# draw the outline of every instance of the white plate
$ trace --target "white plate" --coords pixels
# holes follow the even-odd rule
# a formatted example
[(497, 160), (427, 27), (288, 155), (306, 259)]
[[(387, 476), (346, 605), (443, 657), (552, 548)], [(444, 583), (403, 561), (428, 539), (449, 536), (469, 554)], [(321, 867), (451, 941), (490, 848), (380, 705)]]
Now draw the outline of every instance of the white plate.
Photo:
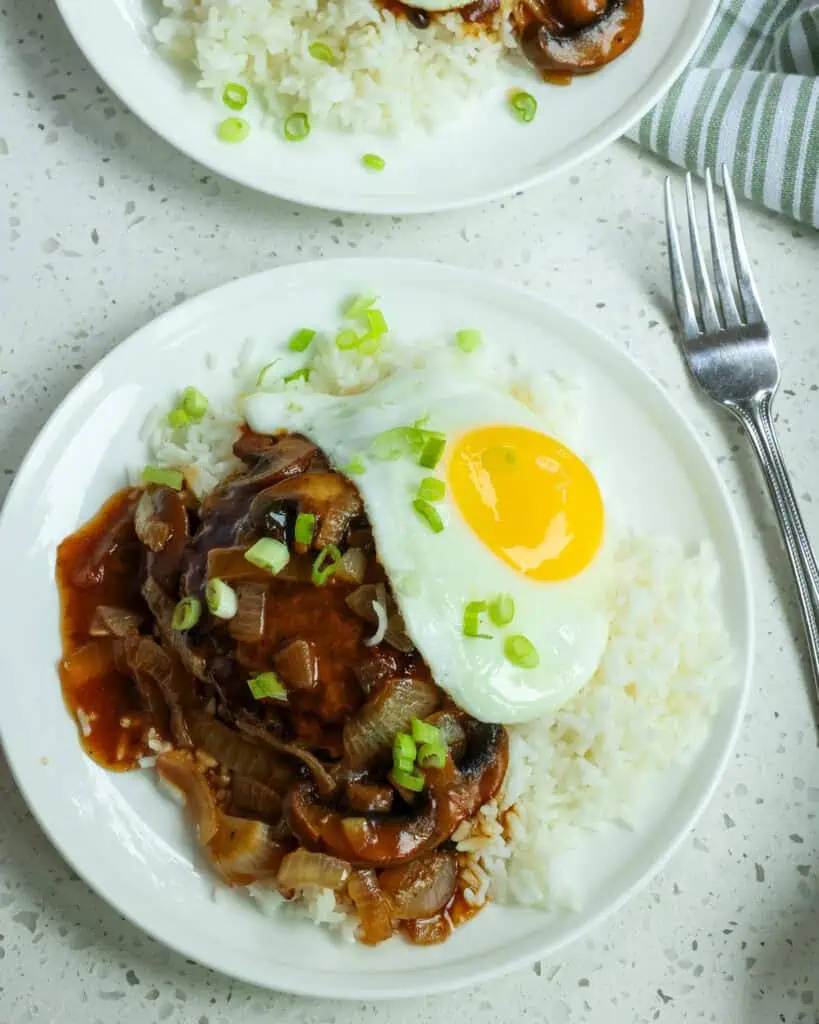
[[(89, 7), (89, 0), (56, 0), (77, 43), (104, 80), (139, 117), (173, 145), (201, 163), (231, 179), (269, 194), (315, 206), (346, 211), (389, 214), (429, 212), (484, 202), (526, 188), (572, 166), (619, 137), (662, 96), (691, 57), (709, 22), (718, 0), (647, 0), (643, 34), (633, 49), (607, 69), (565, 88), (544, 85), (526, 70), (507, 73), (501, 85), (470, 114), (432, 135), (410, 142), (315, 131), (305, 144), (287, 143), (270, 131), (255, 131), (243, 145), (227, 145), (218, 141), (214, 128), (225, 114), (220, 105), (201, 94), (155, 51), (151, 34), (158, 7), (156, 0), (98, 0)], [(539, 99), (539, 115), (533, 123), (523, 126), (510, 116), (503, 101), (509, 85), (523, 85)], [(373, 151), (386, 157), (387, 169), (380, 174), (365, 171), (360, 164), (361, 154)]]
[[(75, 388), (46, 425), (17, 475), (0, 521), (0, 566), (15, 595), (0, 620), (0, 724), (7, 757), (32, 811), (68, 861), (108, 902), (149, 933), (192, 959), (259, 985), (310, 995), (366, 999), (431, 993), (481, 981), (559, 949), (625, 901), (664, 862), (711, 796), (734, 740), (742, 712), (751, 657), (752, 629), (746, 566), (734, 511), (719, 476), (691, 430), (660, 389), (629, 357), (583, 325), (518, 289), (470, 272), (426, 263), (380, 260), (324, 262), (282, 268), (235, 282), (184, 304), (144, 328), (112, 352)], [(618, 518), (642, 530), (671, 532), (689, 543), (711, 538), (723, 567), (725, 615), (736, 651), (735, 682), (699, 756), (647, 810), (647, 827), (638, 833), (613, 832), (595, 844), (593, 879), (583, 911), (558, 915), (491, 907), (438, 948), (416, 948), (397, 940), (376, 949), (344, 945), (310, 925), (262, 917), (242, 895), (219, 888), (196, 854), (185, 815), (155, 788), (149, 773), (111, 774), (83, 755), (73, 724), (63, 705), (55, 665), (59, 656), (58, 601), (54, 578), (56, 544), (95, 512), (103, 500), (124, 482), (124, 466), (145, 463), (139, 428), (155, 402), (168, 406), (177, 388), (194, 382), (214, 395), (248, 336), (262, 340), (276, 356), (292, 330), (309, 320), (315, 326), (337, 324), (341, 298), (366, 288), (377, 291), (391, 324), (403, 337), (448, 336), (465, 324), (482, 328), (488, 344), (512, 336), (526, 360), (559, 368), (583, 383), (590, 413), (589, 438), (605, 493), (613, 496)], [(205, 354), (216, 354), (217, 368), (206, 370)]]

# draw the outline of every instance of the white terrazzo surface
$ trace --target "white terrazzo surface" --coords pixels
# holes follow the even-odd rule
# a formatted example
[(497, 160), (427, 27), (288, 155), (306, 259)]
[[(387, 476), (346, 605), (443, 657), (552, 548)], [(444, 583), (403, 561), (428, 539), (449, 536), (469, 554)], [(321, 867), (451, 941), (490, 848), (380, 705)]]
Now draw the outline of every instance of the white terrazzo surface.
[[(419, 1024), (457, 1019), (476, 1024), (501, 1024), (522, 1020), (560, 1024), (706, 1021), (760, 1024), (819, 1020), (819, 891), (817, 887), (819, 764), (793, 595), (776, 529), (743, 444), (734, 427), (711, 416), (690, 391), (672, 344), (668, 321), (660, 187), (665, 170), (623, 142), (574, 174), (526, 196), (482, 209), (433, 217), (372, 219), (293, 208), (216, 179), (157, 139), (114, 100), (77, 52), (49, 0), (0, 0), (0, 184), (2, 191), (0, 270), (0, 498), (44, 420), (68, 390), (101, 355), (157, 313), (224, 280), (284, 262), (353, 254), (430, 257), (510, 276), (582, 316), (636, 354), (702, 429), (734, 492), (751, 543), (759, 626), (759, 655), (750, 708), (737, 755), (697, 831), (652, 886), (589, 939), (561, 956), (483, 988), (413, 1004), (339, 1005), (275, 995), (215, 975), (153, 943), (92, 894), (57, 855), (30, 816), (0, 760), (0, 1021), (222, 1024), (229, 1022)], [(814, 233), (760, 212), (746, 211), (747, 234), (786, 371), (779, 409), (782, 439), (813, 536), (819, 541), (819, 488), (815, 488), (819, 442), (819, 240)]]

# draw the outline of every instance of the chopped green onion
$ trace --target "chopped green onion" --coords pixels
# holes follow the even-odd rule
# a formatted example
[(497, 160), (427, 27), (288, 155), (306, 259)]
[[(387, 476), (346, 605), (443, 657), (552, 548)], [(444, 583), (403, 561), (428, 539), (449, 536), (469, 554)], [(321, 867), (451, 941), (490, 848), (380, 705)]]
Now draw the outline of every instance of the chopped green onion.
[(422, 499), (417, 499), (413, 501), (412, 506), (419, 517), (424, 520), (431, 530), (435, 533), (443, 532), (444, 524), (439, 514), (432, 504)]
[(283, 379), (285, 384), (301, 379), (308, 383), (311, 373), (311, 369), (308, 367), (303, 367), (287, 375)]
[(238, 612), (238, 600), (236, 592), (226, 583), (220, 579), (210, 579), (207, 584), (205, 590), (205, 596), (209, 611), (216, 618), (227, 620), (232, 619)]
[(365, 315), (367, 320), (370, 334), (376, 337), (380, 337), (388, 332), (388, 326), (382, 311), (378, 309), (373, 308), (367, 310)]
[(259, 372), (257, 377), (256, 384), (257, 388), (263, 386), (264, 381), (274, 366), (276, 366), (279, 360), (276, 360), (264, 365)]
[(331, 544), (324, 547), (315, 560), (312, 569), (311, 578), (313, 583), (318, 586), (324, 585), (327, 581), (337, 570), (342, 558), (341, 552), (336, 545)]
[(360, 340), (357, 346), (358, 351), (365, 355), (373, 355), (378, 352), (381, 346), (380, 336), (367, 333)]
[(421, 430), (425, 429), (428, 425), (430, 421), (430, 417), (428, 414), (421, 417), (414, 422), (413, 426), (417, 429)]
[(439, 436), (433, 436), (428, 438), (425, 442), (419, 458), (419, 464), (423, 467), (429, 469), (434, 469), (442, 457), (446, 444), (445, 439)]
[(532, 95), (521, 90), (514, 93), (511, 97), (509, 101), (511, 109), (514, 114), (521, 122), (528, 123), (534, 120), (537, 110), (537, 101)]
[(443, 743), (443, 734), (439, 728), (417, 718), (412, 718), (410, 723), (412, 739), (419, 745), (424, 744), (436, 744)]
[(228, 117), (221, 122), (218, 129), (218, 136), (222, 141), (235, 144), (243, 141), (248, 137), (250, 130), (250, 125), (245, 119), (237, 117)]
[(411, 767), (414, 762), (416, 757), (416, 744), (413, 737), (406, 733), (400, 732), (395, 735), (393, 742), (393, 761), (396, 766), (400, 766), (403, 762), (408, 761)]
[(330, 46), (323, 42), (319, 41), (315, 41), (308, 46), (308, 52), (314, 59), (331, 65), (335, 63), (335, 56)]
[(244, 554), (244, 558), (252, 564), (269, 572), (274, 575), (278, 574), (289, 562), (289, 552), (286, 544), (271, 538), (262, 538), (253, 544)]
[(176, 605), (173, 612), (171, 624), (173, 629), (179, 631), (187, 631), (194, 627), (200, 619), (202, 611), (202, 605), (200, 600), (196, 597), (192, 596), (188, 596), (179, 601)]
[(316, 521), (316, 515), (308, 513), (299, 513), (296, 519), (294, 531), (294, 536), (296, 543), (309, 546), (312, 542), (315, 531)]
[(271, 698), (287, 703), (288, 695), (286, 690), (274, 672), (268, 671), (256, 675), (248, 679), (248, 685), (255, 699)]
[(303, 112), (294, 112), (285, 119), (283, 129), (283, 133), (286, 140), (294, 142), (302, 141), (309, 136), (311, 129), (310, 121), (308, 115)]
[(441, 501), (444, 497), (446, 492), (446, 486), (444, 481), (434, 477), (424, 477), (419, 485), (418, 494), (418, 498), (431, 502)]
[(402, 788), (411, 792), (422, 792), (425, 780), (423, 773), (417, 770), (410, 772), (399, 769), (394, 767), (388, 776), (389, 780), (397, 787)]
[(521, 668), (532, 669), (538, 667), (540, 660), (537, 650), (529, 639), (522, 635), (513, 635), (505, 637), (504, 646), (504, 655), (514, 665)]
[(414, 759), (401, 758), (400, 760), (394, 761), (393, 766), (394, 769), (406, 772), (411, 773), (415, 770), (416, 763)]
[(290, 339), (288, 346), (291, 351), (302, 352), (307, 349), (315, 337), (317, 332), (314, 330), (304, 328), (295, 332)]
[(474, 601), (469, 603), (465, 606), (462, 631), (464, 636), (471, 638), (492, 639), (491, 635), (480, 633), (480, 616), (486, 612), (488, 604), (484, 601)]
[(364, 293), (355, 297), (348, 301), (343, 310), (344, 316), (349, 319), (355, 319), (363, 315), (378, 300), (378, 296), (371, 293)]
[(239, 83), (231, 82), (226, 85), (223, 92), (222, 99), (224, 104), (233, 110), (240, 111), (246, 106), (248, 99), (248, 92), (247, 88)]
[(147, 484), (151, 483), (161, 485), (167, 486), (175, 490), (181, 490), (184, 482), (184, 477), (182, 471), (170, 469), (149, 465), (143, 469), (142, 476), (142, 481)]
[(496, 626), (501, 627), (509, 625), (513, 620), (515, 613), (515, 604), (513, 598), (508, 594), (499, 594), (489, 603), (488, 612), (490, 619)]
[(343, 472), (349, 475), (362, 475), (366, 470), (366, 466), (361, 455), (354, 455), (348, 464), (343, 468)]
[(423, 743), (418, 750), (417, 761), (418, 766), (422, 768), (433, 768), (440, 769), (445, 766), (447, 757), (447, 746), (442, 742), (440, 743)]
[(362, 164), (370, 169), (378, 171), (383, 170), (385, 166), (385, 160), (376, 154), (368, 153), (362, 156)]
[(373, 439), (371, 446), (371, 453), (377, 460), (391, 461), (397, 459), (412, 452), (414, 445), (414, 435), (419, 433), (415, 428), (395, 427), (382, 432)]
[(209, 406), (209, 402), (206, 396), (200, 391), (193, 387), (188, 387), (184, 389), (180, 405), (182, 409), (192, 421), (197, 422), (203, 418), (207, 411)]
[(183, 408), (177, 407), (168, 414), (168, 422), (171, 427), (175, 429), (181, 428), (186, 426), (190, 423), (190, 418)]
[(469, 329), (459, 330), (456, 334), (456, 342), (459, 348), (465, 353), (471, 353), (480, 347), (482, 343), (482, 336), (480, 331)]
[(344, 328), (336, 335), (336, 345), (338, 349), (345, 351), (355, 348), (359, 342), (359, 337), (353, 329), (349, 328)]

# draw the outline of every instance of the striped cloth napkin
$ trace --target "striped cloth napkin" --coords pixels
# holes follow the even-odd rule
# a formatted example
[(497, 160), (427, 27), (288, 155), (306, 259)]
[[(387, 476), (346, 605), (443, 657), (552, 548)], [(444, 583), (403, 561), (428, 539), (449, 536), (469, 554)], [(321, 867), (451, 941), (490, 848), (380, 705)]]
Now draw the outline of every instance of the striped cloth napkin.
[(714, 21), (692, 63), (661, 102), (629, 134), (630, 139), (701, 176), (706, 166), (716, 169), (726, 162), (736, 189), (750, 199), (819, 228), (819, 3), (808, 0), (723, 0)]

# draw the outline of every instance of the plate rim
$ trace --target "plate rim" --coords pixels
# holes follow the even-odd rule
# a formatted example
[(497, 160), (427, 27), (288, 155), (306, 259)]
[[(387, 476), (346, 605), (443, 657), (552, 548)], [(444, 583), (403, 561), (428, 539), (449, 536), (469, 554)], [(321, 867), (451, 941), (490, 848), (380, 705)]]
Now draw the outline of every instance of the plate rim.
[(251, 972), (226, 967), (215, 958), (158, 934), (158, 930), (129, 911), (73, 857), (66, 844), (54, 834), (31, 796), (22, 759), (16, 765), (4, 720), (0, 714), (0, 742), (13, 777), (28, 809), (52, 845), (95, 894), (123, 918), (167, 948), (220, 973), (257, 986), (305, 997), (371, 1001), (434, 995), (488, 982), (513, 972), (542, 957), (553, 956), (600, 926), (647, 886), (671, 860), (711, 802), (734, 752), (746, 710), (753, 676), (756, 642), (748, 549), (733, 499), (712, 455), (707, 450), (696, 429), (654, 377), (640, 363), (632, 353), (547, 298), (504, 277), (455, 265), (416, 259), (355, 257), (332, 260), (314, 260), (285, 264), (227, 282), (192, 297), (153, 318), (118, 343), (74, 384), (40, 429), (18, 468), (0, 512), (0, 555), (4, 549), (7, 523), (13, 514), (18, 491), (25, 487), (29, 465), (36, 460), (38, 451), (89, 379), (127, 350), (137, 350), (143, 333), (161, 331), (166, 344), (180, 333), (167, 328), (178, 318), (181, 324), (191, 319), (190, 311), (216, 301), (223, 302), (231, 291), (262, 280), (295, 273), (326, 272), (327, 265), (365, 266), (370, 263), (450, 275), (475, 287), (521, 297), (545, 309), (552, 317), (585, 333), (626, 363), (652, 389), (694, 446), (720, 494), (740, 564), (745, 646), (741, 652), (746, 670), (736, 683), (736, 701), (725, 742), (708, 781), (676, 833), (655, 860), (613, 900), (591, 917), (568, 928), (563, 936), (544, 947), (534, 934), (527, 936), (514, 956), (482, 970), (479, 976), (454, 970), (452, 977), (438, 978), (420, 988), (415, 983), (386, 981), (368, 988), (338, 988), (335, 973), (322, 985), (320, 973), (305, 984), (301, 975), (264, 982)]
[(84, 31), (85, 19), (75, 0), (55, 0), (57, 8), (74, 42), (94, 71), (131, 113), (177, 152), (231, 181), (261, 194), (324, 211), (367, 215), (398, 216), (460, 210), (493, 202), (530, 190), (576, 168), (622, 137), (666, 95), (691, 61), (714, 19), (720, 0), (709, 0), (700, 25), (696, 28), (688, 45), (682, 49), (665, 73), (660, 73), (655, 87), (648, 90), (641, 102), (635, 102), (633, 95), (621, 109), (622, 117), (613, 119), (610, 128), (601, 127), (593, 132), (594, 140), (588, 147), (517, 181), (463, 197), (430, 201), (420, 197), (412, 199), (360, 192), (350, 199), (334, 198), (332, 204), (323, 202), (316, 188), (301, 189), (296, 181), (268, 188), (254, 181), (237, 162), (232, 169), (225, 160), (221, 165), (210, 160), (199, 145), (176, 142), (155, 115), (149, 103), (141, 101), (139, 92), (119, 84), (104, 71), (104, 63), (95, 52)]

